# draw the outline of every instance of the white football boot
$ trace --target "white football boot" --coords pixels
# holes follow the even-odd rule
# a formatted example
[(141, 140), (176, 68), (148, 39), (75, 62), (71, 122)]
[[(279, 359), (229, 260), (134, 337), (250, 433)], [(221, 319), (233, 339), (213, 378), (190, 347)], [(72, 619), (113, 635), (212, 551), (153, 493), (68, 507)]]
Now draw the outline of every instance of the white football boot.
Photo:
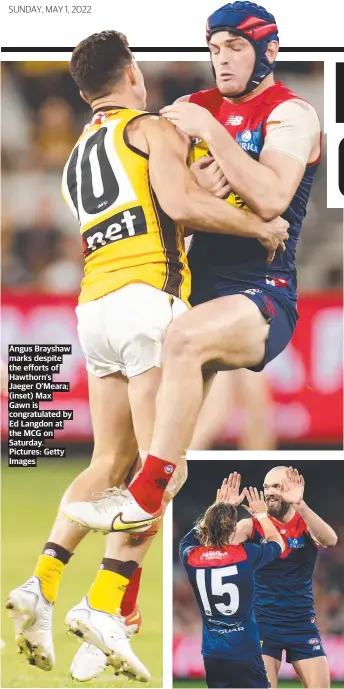
[(134, 533), (146, 531), (153, 523), (161, 518), (161, 510), (153, 514), (148, 513), (140, 507), (131, 493), (127, 490), (122, 490), (118, 488), (112, 488), (104, 491), (98, 500), (91, 502), (76, 502), (67, 504), (62, 510), (64, 515), (72, 521), (78, 524), (103, 533), (128, 531)]
[[(65, 620), (68, 632), (72, 633), (87, 643), (97, 647), (105, 656), (106, 662), (114, 668), (115, 674), (123, 673), (137, 681), (147, 682), (151, 677), (149, 672), (136, 656), (130, 646), (129, 638), (133, 633), (125, 624), (125, 618), (100, 611), (91, 608), (86, 597), (68, 613)], [(97, 668), (104, 659), (97, 655)], [(75, 665), (72, 674), (76, 679), (75, 670)], [(90, 672), (91, 668), (82, 673), (84, 677), (86, 672)], [(80, 677), (80, 672), (76, 671)]]
[(83, 642), (74, 657), (70, 669), (70, 671), (72, 678), (82, 682), (93, 679), (103, 672), (107, 665), (107, 658), (103, 651), (97, 647), (87, 642)]
[(55, 663), (55, 656), (52, 635), (52, 621), (53, 605), (45, 599), (41, 591), (39, 578), (34, 576), (24, 584), (12, 590), (7, 598), (6, 607), (15, 624), (15, 638), (19, 651), (26, 656), (30, 664), (46, 671), (51, 671)]
[[(108, 663), (106, 655), (97, 647), (86, 642), (83, 642), (73, 659), (70, 670), (72, 678), (81, 682), (93, 679), (104, 671)], [(141, 615), (137, 607), (133, 612), (125, 618), (126, 633), (128, 638), (137, 633), (141, 624)]]

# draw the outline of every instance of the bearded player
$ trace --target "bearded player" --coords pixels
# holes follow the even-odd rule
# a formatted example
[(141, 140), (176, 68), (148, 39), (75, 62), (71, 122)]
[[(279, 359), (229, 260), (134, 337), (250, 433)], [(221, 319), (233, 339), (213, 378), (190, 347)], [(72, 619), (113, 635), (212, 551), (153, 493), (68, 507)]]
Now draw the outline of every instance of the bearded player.
[(208, 17), (207, 37), (217, 88), (188, 96), (185, 101), (163, 109), (163, 114), (181, 130), (203, 143), (203, 151), (210, 150), (230, 188), (229, 202), (254, 211), (265, 219), (281, 215), (290, 223), (290, 235), (283, 252), (277, 252), (268, 266), (265, 251), (258, 242), (236, 237), (216, 237), (208, 233), (196, 234), (189, 255), (193, 281), (191, 299), (195, 307), (171, 324), (164, 343), (162, 383), (159, 390), (156, 419), (148, 461), (131, 485), (126, 500), (122, 502), (114, 495), (111, 511), (107, 501), (103, 506), (81, 503), (68, 506), (69, 515), (98, 530), (111, 530), (112, 521), (120, 511), (130, 520), (138, 505), (150, 512), (159, 509), (161, 497), (153, 487), (160, 475), (158, 470), (166, 461), (175, 466), (184, 450), (190, 445), (203, 399), (203, 370), (208, 367), (216, 370), (243, 368), (260, 371), (286, 347), (292, 337), (297, 321), (297, 302), (295, 252), (320, 156), (320, 124), (314, 108), (278, 82), (274, 84), (273, 71), (278, 50), (278, 31), (274, 17), (263, 8), (249, 2), (238, 2), (224, 6)]
[[(328, 664), (317, 626), (312, 588), (312, 577), (319, 546), (326, 548), (336, 546), (337, 537), (333, 529), (318, 516), (304, 501), (304, 478), (294, 469), (281, 466), (270, 470), (264, 480), (264, 494), (270, 519), (282, 537), (286, 548), (280, 557), (256, 572), (254, 605), (265, 666), (272, 687), (277, 687), (278, 675), (283, 650), (286, 650), (286, 661), (292, 664), (304, 687), (310, 689), (330, 687), (330, 676)], [(240, 542), (249, 541), (258, 544), (264, 542), (264, 535), (259, 521), (255, 518), (239, 520), (236, 535)], [(217, 495), (218, 500), (235, 505), (241, 504), (240, 487), (240, 475), (235, 473), (225, 480)]]

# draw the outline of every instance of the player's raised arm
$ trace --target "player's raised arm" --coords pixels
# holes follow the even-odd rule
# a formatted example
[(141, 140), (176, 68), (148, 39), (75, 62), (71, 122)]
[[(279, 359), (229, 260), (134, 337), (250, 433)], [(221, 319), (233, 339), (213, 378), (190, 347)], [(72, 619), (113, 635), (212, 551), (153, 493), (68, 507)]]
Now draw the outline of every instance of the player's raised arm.
[(258, 493), (258, 489), (250, 487), (249, 489), (245, 489), (248, 505), (249, 506), (243, 505), (241, 506), (259, 521), (263, 530), (263, 535), (267, 542), (274, 542), (280, 545), (282, 553), (285, 548), (284, 542), (276, 528), (268, 516), (267, 511), (267, 506), (265, 501), (263, 492)]
[(323, 547), (327, 548), (335, 546), (338, 540), (335, 531), (319, 516), (307, 505), (303, 498), (304, 490), (304, 481), (303, 476), (299, 474), (297, 470), (290, 467), (287, 471), (287, 482), (282, 485), (281, 494), (283, 498), (286, 502), (291, 503), (296, 512), (303, 518), (309, 528), (310, 534), (314, 541)]
[(171, 124), (163, 119), (146, 118), (142, 122), (149, 150), (149, 171), (151, 183), (154, 191), (163, 210), (176, 221), (192, 229), (221, 234), (230, 234), (260, 239), (262, 243), (266, 242), (272, 252), (276, 250), (280, 242), (288, 238), (286, 223), (280, 219), (276, 220), (272, 223), (264, 223), (258, 217), (235, 208), (199, 188), (186, 164), (188, 149), (186, 143)]
[(194, 103), (180, 102), (162, 109), (162, 114), (188, 135), (200, 137), (206, 141), (229, 184), (254, 212), (266, 220), (271, 220), (284, 212), (289, 205), (301, 181), (307, 164), (316, 161), (320, 153), (320, 124), (314, 109), (311, 105), (300, 100), (294, 99), (277, 106), (270, 115), (266, 124), (266, 134), (263, 148), (258, 162), (248, 155), (208, 110)]

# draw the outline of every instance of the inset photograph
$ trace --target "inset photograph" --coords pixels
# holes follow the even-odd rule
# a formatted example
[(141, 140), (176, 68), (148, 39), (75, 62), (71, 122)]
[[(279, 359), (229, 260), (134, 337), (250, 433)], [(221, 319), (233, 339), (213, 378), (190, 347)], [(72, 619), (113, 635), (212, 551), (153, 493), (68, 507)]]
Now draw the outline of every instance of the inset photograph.
[(260, 687), (342, 687), (344, 679), (344, 550), (343, 546), (344, 522), (341, 508), (344, 473), (341, 461), (308, 460), (294, 461), (294, 467), (279, 465), (277, 461), (248, 461), (231, 458), (227, 460), (194, 460), (189, 462), (189, 479), (174, 501), (174, 585), (173, 602), (174, 646), (174, 687), (228, 687), (239, 688)]

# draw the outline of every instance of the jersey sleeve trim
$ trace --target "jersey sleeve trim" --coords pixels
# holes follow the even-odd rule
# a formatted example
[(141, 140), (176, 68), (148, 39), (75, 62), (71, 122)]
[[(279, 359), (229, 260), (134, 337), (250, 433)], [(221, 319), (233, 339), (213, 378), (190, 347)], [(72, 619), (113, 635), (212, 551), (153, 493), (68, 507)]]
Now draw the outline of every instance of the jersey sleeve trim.
[(143, 151), (135, 146), (129, 142), (128, 132), (127, 131), (127, 127), (134, 121), (139, 118), (147, 116), (158, 115), (158, 113), (144, 112), (137, 115), (132, 118), (125, 126), (123, 133), (123, 139), (126, 146), (133, 152), (147, 160), (149, 159), (149, 154)]

